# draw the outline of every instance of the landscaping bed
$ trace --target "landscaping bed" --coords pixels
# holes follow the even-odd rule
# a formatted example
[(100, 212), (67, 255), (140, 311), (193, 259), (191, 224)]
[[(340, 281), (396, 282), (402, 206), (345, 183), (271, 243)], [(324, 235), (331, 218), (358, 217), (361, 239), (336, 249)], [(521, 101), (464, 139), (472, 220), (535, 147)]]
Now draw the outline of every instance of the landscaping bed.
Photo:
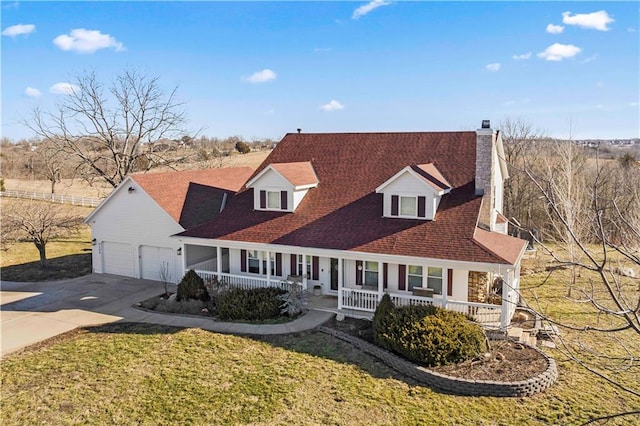
[[(548, 366), (546, 358), (537, 350), (525, 345), (507, 340), (500, 341), (490, 341), (490, 348), (483, 356), (456, 364), (434, 367), (429, 367), (429, 370), (449, 376), (472, 380), (481, 380), (501, 382), (516, 382), (535, 377), (544, 372)], [(351, 318), (346, 318), (342, 321), (332, 320), (325, 326), (359, 338), (373, 344), (373, 326), (371, 321)]]

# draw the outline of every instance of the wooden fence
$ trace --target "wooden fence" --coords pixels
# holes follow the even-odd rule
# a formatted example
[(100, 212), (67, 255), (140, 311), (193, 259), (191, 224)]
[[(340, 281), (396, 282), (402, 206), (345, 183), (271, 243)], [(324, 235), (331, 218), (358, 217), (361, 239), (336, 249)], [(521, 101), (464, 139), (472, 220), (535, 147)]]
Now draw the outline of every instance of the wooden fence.
[(59, 195), (57, 194), (35, 192), (31, 191), (9, 190), (0, 193), (0, 197), (17, 198), (52, 202), (56, 203), (67, 204), (89, 207), (95, 207), (103, 200), (99, 198), (78, 196)]

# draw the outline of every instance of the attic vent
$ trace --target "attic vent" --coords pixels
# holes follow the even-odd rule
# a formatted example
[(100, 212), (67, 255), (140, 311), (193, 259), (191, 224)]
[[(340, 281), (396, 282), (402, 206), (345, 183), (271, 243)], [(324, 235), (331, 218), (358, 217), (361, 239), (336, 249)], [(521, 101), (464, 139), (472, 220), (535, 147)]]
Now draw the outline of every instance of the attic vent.
[(490, 124), (490, 120), (482, 120), (482, 123), (481, 128), (486, 129), (487, 129), (491, 128)]
[(302, 128), (301, 130), (301, 128), (297, 128), (297, 132), (298, 134), (301, 133)]

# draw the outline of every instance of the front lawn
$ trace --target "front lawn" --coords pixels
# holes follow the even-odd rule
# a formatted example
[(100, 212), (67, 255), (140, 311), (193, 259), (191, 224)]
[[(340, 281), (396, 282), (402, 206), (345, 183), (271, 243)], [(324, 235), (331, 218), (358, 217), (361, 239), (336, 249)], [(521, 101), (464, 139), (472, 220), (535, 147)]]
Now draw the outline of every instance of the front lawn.
[[(341, 424), (345, 425), (372, 424), (579, 424), (594, 416), (630, 409), (638, 404), (614, 388), (588, 375), (575, 365), (559, 360), (561, 371), (559, 382), (545, 393), (529, 398), (460, 397), (442, 394), (416, 384), (347, 344), (319, 332), (311, 332), (254, 338), (223, 335), (195, 329), (178, 329), (164, 326), (140, 324), (112, 324), (73, 332), (4, 358), (0, 375), (2, 390), (0, 407), (4, 425), (45, 423), (104, 424)], [(618, 420), (607, 424), (629, 424), (627, 418)]]

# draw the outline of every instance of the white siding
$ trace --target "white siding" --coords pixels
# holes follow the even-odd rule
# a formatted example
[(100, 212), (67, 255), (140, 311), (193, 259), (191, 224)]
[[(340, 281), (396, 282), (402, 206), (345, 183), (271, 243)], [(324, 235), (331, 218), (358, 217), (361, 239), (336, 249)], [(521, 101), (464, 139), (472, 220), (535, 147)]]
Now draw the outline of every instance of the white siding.
[(287, 191), (287, 211), (292, 211), (292, 206), (294, 203), (293, 186), (288, 181), (272, 170), (268, 170), (253, 184), (254, 202), (254, 209), (260, 209), (260, 191), (264, 190), (267, 191)]
[(383, 216), (387, 217), (391, 217), (391, 195), (414, 196), (425, 196), (426, 200), (425, 207), (426, 219), (433, 219), (440, 197), (435, 195), (423, 182), (407, 172), (405, 172), (384, 188), (383, 194), (384, 198), (383, 209)]
[[(106, 273), (103, 262), (104, 258), (99, 249), (104, 241), (131, 245), (133, 271), (127, 270), (123, 275), (138, 278), (142, 277), (138, 255), (140, 246), (150, 246), (170, 248), (174, 254), (178, 248), (182, 248), (182, 243), (177, 239), (170, 238), (170, 236), (185, 230), (177, 223), (147, 194), (132, 180), (125, 180), (96, 212), (89, 223), (92, 229), (92, 238), (96, 239), (93, 255), (93, 270), (97, 273)], [(172, 278), (172, 282), (178, 282), (181, 276)], [(182, 258), (177, 258), (177, 264), (181, 264)], [(132, 192), (127, 191), (129, 187), (135, 188)]]
[(455, 300), (467, 301), (468, 293), (468, 270), (461, 270), (453, 269), (453, 289), (451, 298)]

